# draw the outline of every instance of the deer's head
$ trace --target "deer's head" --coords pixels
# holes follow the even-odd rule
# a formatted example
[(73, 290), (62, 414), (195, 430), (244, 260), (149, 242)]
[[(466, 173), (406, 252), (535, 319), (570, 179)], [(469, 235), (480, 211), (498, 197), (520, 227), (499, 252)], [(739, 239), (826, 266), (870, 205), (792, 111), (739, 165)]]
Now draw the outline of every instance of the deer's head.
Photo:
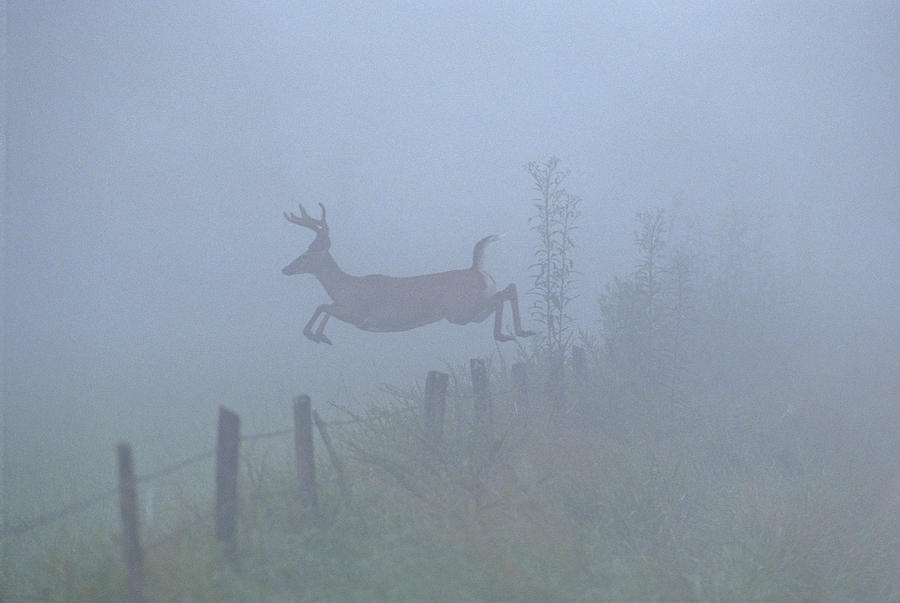
[(319, 203), (323, 216), (319, 219), (312, 218), (300, 204), (299, 208), (301, 213), (299, 217), (292, 213), (290, 214), (284, 213), (285, 218), (290, 222), (308, 228), (316, 232), (316, 236), (305, 253), (283, 268), (282, 273), (286, 275), (302, 274), (314, 272), (317, 266), (321, 265), (322, 260), (330, 247), (330, 239), (328, 233), (328, 227), (325, 217), (325, 209), (323, 204)]

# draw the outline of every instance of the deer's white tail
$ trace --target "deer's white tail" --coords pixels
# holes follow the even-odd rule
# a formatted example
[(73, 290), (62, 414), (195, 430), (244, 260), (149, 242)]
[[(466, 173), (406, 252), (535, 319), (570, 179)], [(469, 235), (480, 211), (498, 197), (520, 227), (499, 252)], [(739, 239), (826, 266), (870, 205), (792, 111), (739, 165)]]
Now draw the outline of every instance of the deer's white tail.
[(482, 239), (478, 242), (476, 244), (473, 251), (473, 259), (472, 270), (481, 270), (483, 265), (484, 257), (484, 250), (487, 244), (500, 240), (500, 236), (496, 235), (491, 235)]

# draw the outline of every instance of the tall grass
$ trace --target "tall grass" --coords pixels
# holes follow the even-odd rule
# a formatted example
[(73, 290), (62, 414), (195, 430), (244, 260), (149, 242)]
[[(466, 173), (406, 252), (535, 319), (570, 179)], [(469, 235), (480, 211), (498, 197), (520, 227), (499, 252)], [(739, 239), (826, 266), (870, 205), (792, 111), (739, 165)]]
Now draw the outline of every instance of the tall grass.
[[(465, 371), (457, 372), (450, 395), (444, 448), (438, 456), (424, 451), (419, 420), (420, 391), (399, 389), (365, 412), (357, 426), (334, 431), (351, 489), (346, 500), (326, 463), (320, 463), (321, 511), (305, 510), (296, 499), (289, 449), (247, 449), (242, 477), (238, 567), (222, 555), (207, 523), (180, 530), (178, 537), (146, 553), (147, 599), (165, 601), (348, 600), (833, 600), (900, 601), (900, 525), (895, 521), (900, 500), (891, 490), (899, 467), (892, 447), (897, 418), (890, 399), (856, 399), (851, 413), (846, 400), (823, 397), (805, 405), (747, 395), (739, 398), (696, 397), (687, 404), (597, 397), (599, 382), (578, 390), (590, 400), (559, 416), (550, 400), (537, 401), (529, 410), (527, 423), (514, 409), (502, 374), (492, 382), (497, 439), (488, 446), (477, 445)], [(28, 563), (2, 568), (2, 599), (42, 598), (56, 601), (121, 600), (125, 590), (114, 521), (108, 516), (50, 537), (24, 536), (9, 544), (28, 554)], [(171, 524), (188, 525), (209, 492), (202, 492), (174, 507)]]

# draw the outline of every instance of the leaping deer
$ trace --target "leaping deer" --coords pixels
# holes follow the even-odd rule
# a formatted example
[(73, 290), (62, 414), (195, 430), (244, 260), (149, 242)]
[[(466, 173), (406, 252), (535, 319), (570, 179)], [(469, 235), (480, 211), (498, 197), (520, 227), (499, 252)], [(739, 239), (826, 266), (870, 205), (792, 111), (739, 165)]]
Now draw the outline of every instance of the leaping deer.
[[(319, 305), (303, 330), (305, 336), (315, 342), (332, 343), (324, 333), (325, 325), (331, 316), (367, 331), (380, 332), (405, 331), (446, 318), (449, 322), (462, 325), (472, 322), (481, 322), (494, 313), (494, 339), (507, 342), (516, 338), (501, 332), (503, 306), (508, 300), (512, 309), (515, 335), (521, 337), (534, 335), (521, 327), (516, 287), (513, 283), (498, 292), (493, 278), (482, 270), (484, 251), (487, 244), (500, 239), (496, 234), (483, 238), (474, 247), (472, 264), (470, 268), (409, 277), (391, 277), (383, 275), (352, 276), (342, 270), (329, 253), (330, 241), (324, 206), (320, 203), (323, 217), (314, 220), (300, 204), (301, 215), (283, 213), (288, 222), (314, 230), (316, 236), (307, 251), (281, 270), (286, 275), (313, 273), (334, 303)], [(313, 327), (320, 314), (325, 315), (314, 332)]]

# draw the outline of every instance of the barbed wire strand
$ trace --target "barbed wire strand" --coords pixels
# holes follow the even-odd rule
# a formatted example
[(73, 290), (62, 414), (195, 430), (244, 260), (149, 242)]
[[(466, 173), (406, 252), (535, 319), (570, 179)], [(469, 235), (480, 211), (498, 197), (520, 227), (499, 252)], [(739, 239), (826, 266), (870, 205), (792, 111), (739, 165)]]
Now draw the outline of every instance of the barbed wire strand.
[(76, 513), (82, 512), (94, 506), (118, 495), (118, 488), (114, 488), (83, 500), (68, 504), (57, 510), (39, 515), (16, 525), (8, 526), (4, 526), (0, 533), (0, 537), (16, 535), (28, 532), (44, 526), (58, 520)]
[(216, 454), (214, 450), (198, 454), (158, 470), (154, 472), (142, 475), (136, 477), (136, 482), (139, 483), (151, 481), (178, 471), (191, 465), (195, 464)]
[(294, 429), (292, 428), (274, 431), (255, 434), (243, 436), (239, 439), (242, 441), (253, 441), (261, 439), (284, 436), (294, 434)]
[[(45, 513), (14, 525), (0, 527), (0, 538), (23, 534), (42, 527), (71, 515), (85, 511), (90, 508), (118, 495), (118, 488), (111, 488), (92, 497), (66, 505), (55, 511)], [(153, 472), (135, 477), (137, 483), (145, 483), (171, 474), (215, 455), (215, 450), (211, 450), (193, 456)], [(329, 427), (337, 427), (362, 424), (383, 420), (393, 415), (403, 413), (404, 408), (375, 416), (363, 417), (349, 413), (354, 419), (330, 421), (324, 424)], [(293, 427), (269, 432), (265, 432), (242, 436), (241, 441), (253, 441), (261, 439), (286, 436), (294, 433)], [(451, 397), (466, 399), (473, 397), (472, 392), (456, 391)], [(506, 388), (490, 391), (491, 396), (511, 394), (513, 390)], [(346, 413), (346, 409), (338, 408)]]

